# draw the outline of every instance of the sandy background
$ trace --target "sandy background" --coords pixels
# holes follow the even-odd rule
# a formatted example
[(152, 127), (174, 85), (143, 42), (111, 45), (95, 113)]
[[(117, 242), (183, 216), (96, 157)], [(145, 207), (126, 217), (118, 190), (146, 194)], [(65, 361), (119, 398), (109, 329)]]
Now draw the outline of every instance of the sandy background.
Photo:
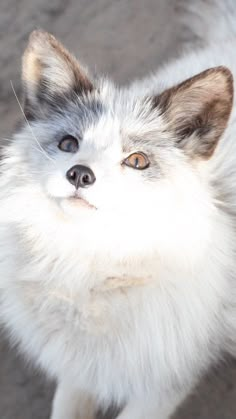
[[(93, 69), (110, 75), (118, 82), (122, 83), (143, 75), (159, 66), (163, 61), (179, 54), (183, 44), (190, 41), (193, 46), (199, 41), (192, 38), (188, 32), (177, 23), (177, 14), (181, 12), (178, 0), (39, 0), (0, 0), (0, 118), (1, 138), (10, 136), (18, 120), (22, 118), (10, 86), (11, 79), (18, 94), (20, 91), (20, 69), (21, 55), (26, 44), (27, 38), (31, 30), (41, 27), (55, 34), (84, 62)], [(3, 331), (0, 337), (0, 419), (48, 419), (50, 410), (50, 403), (53, 392), (53, 383), (47, 383), (45, 377), (26, 365), (14, 350), (10, 349)], [(201, 384), (177, 415), (175, 419), (236, 419), (236, 361), (228, 360), (223, 365), (217, 366)]]

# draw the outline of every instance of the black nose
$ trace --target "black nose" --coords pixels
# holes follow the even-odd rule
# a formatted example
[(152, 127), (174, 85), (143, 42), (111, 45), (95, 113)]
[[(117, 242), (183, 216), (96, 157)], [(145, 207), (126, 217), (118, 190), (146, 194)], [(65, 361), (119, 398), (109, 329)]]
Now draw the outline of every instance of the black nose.
[(89, 186), (93, 184), (94, 183), (96, 179), (94, 174), (91, 169), (83, 165), (75, 165), (67, 171), (66, 176), (69, 182), (74, 185), (77, 189), (80, 187), (84, 188)]

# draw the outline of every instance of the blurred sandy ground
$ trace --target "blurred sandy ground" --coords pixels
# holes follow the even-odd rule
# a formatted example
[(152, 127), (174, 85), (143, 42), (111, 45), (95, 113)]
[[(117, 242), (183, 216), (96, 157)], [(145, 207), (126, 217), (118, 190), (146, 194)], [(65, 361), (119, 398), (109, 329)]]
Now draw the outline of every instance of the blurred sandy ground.
[[(54, 33), (83, 62), (93, 70), (111, 75), (117, 83), (125, 83), (136, 77), (141, 77), (154, 70), (166, 60), (179, 54), (185, 41), (191, 40), (194, 46), (197, 40), (191, 39), (191, 34), (177, 24), (176, 15), (179, 11), (178, 0), (35, 0), (0, 0), (0, 118), (1, 138), (10, 136), (17, 121), (22, 118), (10, 85), (11, 79), (18, 94), (20, 94), (20, 76), (21, 56), (31, 30), (39, 27)], [(53, 386), (46, 383), (45, 378), (24, 363), (9, 346), (2, 333), (0, 340), (0, 419), (48, 419)], [(175, 419), (236, 419), (236, 362), (230, 359), (228, 362), (214, 369), (196, 391)]]

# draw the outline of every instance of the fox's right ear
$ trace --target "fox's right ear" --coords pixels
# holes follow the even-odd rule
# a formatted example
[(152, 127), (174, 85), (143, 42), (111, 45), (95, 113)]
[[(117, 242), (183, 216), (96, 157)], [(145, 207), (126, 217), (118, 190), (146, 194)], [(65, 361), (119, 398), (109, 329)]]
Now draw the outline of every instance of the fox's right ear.
[(44, 109), (46, 104), (55, 105), (59, 97), (64, 97), (74, 91), (78, 96), (93, 90), (93, 85), (85, 69), (81, 67), (79, 63), (74, 56), (69, 53), (51, 34), (42, 31), (36, 30), (30, 36), (28, 45), (23, 56), (22, 75), (25, 98), (25, 112), (28, 117), (34, 118)]

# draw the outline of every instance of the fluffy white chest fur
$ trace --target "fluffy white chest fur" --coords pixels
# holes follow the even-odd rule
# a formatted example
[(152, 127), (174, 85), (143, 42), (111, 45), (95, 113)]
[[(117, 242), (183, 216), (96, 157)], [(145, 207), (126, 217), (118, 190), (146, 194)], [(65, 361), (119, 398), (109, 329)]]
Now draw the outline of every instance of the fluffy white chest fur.
[(168, 419), (202, 374), (225, 351), (234, 350), (236, 289), (235, 274), (236, 179), (235, 108), (233, 101), (233, 80), (236, 76), (236, 62), (233, 55), (236, 39), (189, 54), (165, 67), (158, 74), (120, 90), (107, 80), (93, 79), (52, 35), (34, 31), (23, 59), (23, 77), (25, 93), (25, 113), (29, 121), (15, 136), (11, 144), (5, 149), (0, 184), (1, 212), (0, 239), (0, 305), (1, 317), (13, 340), (19, 343), (23, 352), (59, 382), (52, 413), (52, 419), (94, 419), (98, 406), (106, 407), (113, 403), (121, 409), (118, 419)]

